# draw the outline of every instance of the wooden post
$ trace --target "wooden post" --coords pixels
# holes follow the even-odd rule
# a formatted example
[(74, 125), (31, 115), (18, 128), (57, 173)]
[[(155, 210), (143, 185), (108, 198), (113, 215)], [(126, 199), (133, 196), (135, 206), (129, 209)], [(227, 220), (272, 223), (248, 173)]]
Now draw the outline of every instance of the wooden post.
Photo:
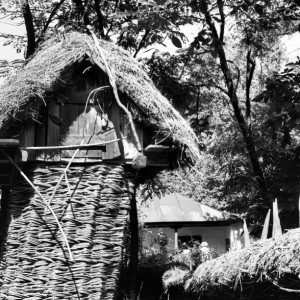
[(0, 259), (1, 257), (2, 245), (3, 245), (7, 232), (7, 228), (9, 216), (9, 211), (10, 191), (10, 187), (8, 186), (2, 186), (1, 191), (0, 202), (1, 200), (0, 219)]
[(300, 226), (300, 197), (299, 195), (298, 206), (299, 220), (299, 228)]
[(139, 233), (138, 218), (136, 200), (136, 192), (137, 184), (135, 179), (134, 192), (130, 200), (130, 221), (129, 225), (131, 238), (130, 241), (130, 260), (129, 264), (130, 280), (129, 286), (130, 293), (130, 297), (129, 299), (133, 300), (137, 300), (138, 288), (138, 275), (139, 251)]
[(250, 239), (249, 232), (247, 226), (246, 220), (244, 219), (243, 229), (244, 231), (244, 239), (245, 247), (251, 246), (250, 245)]
[(282, 236), (282, 230), (279, 217), (278, 206), (277, 200), (276, 198), (274, 203), (273, 201), (273, 229), (272, 236), (275, 240), (276, 239)]
[(270, 216), (271, 210), (269, 209), (264, 222), (263, 230), (261, 236), (261, 240), (266, 240), (268, 236), (269, 225), (270, 221)]
[(175, 246), (175, 250), (179, 249), (178, 248), (178, 228), (175, 228), (174, 231), (175, 231), (174, 236)]

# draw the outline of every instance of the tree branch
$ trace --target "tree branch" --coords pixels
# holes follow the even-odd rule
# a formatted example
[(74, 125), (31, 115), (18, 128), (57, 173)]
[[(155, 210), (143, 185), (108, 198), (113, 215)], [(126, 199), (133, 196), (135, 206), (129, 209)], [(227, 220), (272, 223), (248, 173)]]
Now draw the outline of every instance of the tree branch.
[(185, 62), (181, 72), (179, 76), (179, 80), (182, 78), (185, 68), (187, 65), (191, 57), (192, 56), (188, 55)]
[(228, 91), (227, 91), (223, 88), (217, 85), (212, 86), (218, 89), (224, 93), (229, 97), (230, 97)]
[(251, 85), (255, 68), (256, 64), (255, 61), (252, 60), (251, 55), (251, 49), (249, 49), (247, 55), (247, 65), (246, 84), (246, 118), (248, 129), (251, 130), (251, 110), (250, 91)]
[(60, 2), (56, 4), (56, 5), (53, 9), (43, 29), (40, 36), (37, 40), (36, 43), (39, 44), (43, 39), (46, 32), (56, 13), (59, 8), (65, 1), (66, 0), (61, 0)]
[(141, 41), (138, 46), (136, 51), (133, 57), (135, 58), (140, 50), (143, 48), (146, 42), (147, 38), (150, 33), (151, 29), (151, 27), (146, 30), (144, 35)]
[(103, 17), (100, 7), (100, 0), (94, 0), (95, 6), (95, 10), (97, 15), (98, 23), (98, 27), (100, 35), (103, 38), (105, 38), (104, 30)]
[(213, 37), (216, 42), (216, 48), (220, 62), (220, 66), (224, 76), (225, 82), (227, 86), (229, 98), (234, 111), (235, 117), (236, 119), (244, 139), (253, 170), (253, 174), (259, 186), (263, 196), (270, 200), (269, 190), (268, 190), (262, 169), (259, 162), (258, 157), (254, 143), (254, 140), (251, 131), (249, 131), (247, 124), (242, 112), (234, 85), (232, 75), (227, 62), (225, 51), (213, 21), (209, 12), (208, 11), (208, 7), (207, 0), (202, 0), (200, 6), (200, 10), (205, 15), (206, 22), (210, 29)]

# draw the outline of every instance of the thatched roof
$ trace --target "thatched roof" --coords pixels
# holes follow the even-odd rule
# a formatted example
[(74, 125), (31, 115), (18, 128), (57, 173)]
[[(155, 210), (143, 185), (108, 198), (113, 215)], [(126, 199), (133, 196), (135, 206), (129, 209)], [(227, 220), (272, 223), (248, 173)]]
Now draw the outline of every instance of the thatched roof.
[[(98, 53), (92, 38), (88, 35), (76, 32), (72, 32), (60, 37), (53, 37), (45, 42), (22, 71), (4, 83), (0, 91), (0, 130), (6, 121), (15, 116), (32, 100), (43, 100), (48, 94), (52, 92), (56, 84), (67, 80), (63, 76), (70, 67), (83, 58), (89, 57), (91, 61), (97, 65), (105, 72), (105, 68), (103, 62)], [(107, 59), (108, 63), (113, 70), (118, 88), (120, 92), (126, 94), (135, 105), (147, 118), (147, 123), (153, 125), (161, 133), (169, 138), (177, 145), (182, 148), (189, 158), (195, 160), (199, 157), (198, 142), (197, 138), (189, 125), (175, 109), (171, 105), (165, 97), (158, 91), (149, 77), (138, 65), (137, 61), (132, 58), (130, 54), (114, 44), (100, 39), (100, 44)]]
[(184, 287), (186, 292), (193, 292), (199, 294), (208, 292), (212, 290), (228, 290), (243, 289), (243, 285), (255, 284), (258, 282), (268, 282), (281, 289), (294, 291), (300, 289), (300, 262), (299, 258), (300, 254), (300, 228), (290, 230), (290, 231), (277, 240), (270, 239), (263, 242), (261, 241), (243, 249), (229, 252), (215, 259), (206, 262), (199, 265), (197, 269), (192, 273), (186, 270), (172, 270), (165, 272), (163, 280), (166, 288), (179, 287)]

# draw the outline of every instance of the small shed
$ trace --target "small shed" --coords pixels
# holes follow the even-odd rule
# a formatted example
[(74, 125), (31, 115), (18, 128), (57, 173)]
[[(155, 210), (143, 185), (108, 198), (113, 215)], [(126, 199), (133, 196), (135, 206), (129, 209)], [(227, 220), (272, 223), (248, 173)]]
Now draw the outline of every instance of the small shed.
[(236, 218), (230, 218), (220, 211), (177, 193), (172, 193), (160, 198), (155, 198), (147, 204), (143, 205), (141, 209), (141, 213), (143, 217), (143, 221), (147, 229), (144, 244), (145, 246), (149, 246), (152, 240), (157, 234), (160, 229), (169, 237), (171, 247), (177, 249), (180, 243), (184, 243), (188, 244), (192, 239), (200, 242), (205, 241), (220, 254), (226, 252), (230, 249), (241, 249), (244, 243), (243, 238), (241, 235), (243, 228), (243, 224), (241, 220)]
[[(114, 76), (121, 102), (126, 107), (134, 121), (134, 134), (128, 115), (116, 100), (110, 84), (103, 58), (95, 41), (86, 34), (71, 32), (61, 36), (55, 36), (46, 41), (22, 70), (5, 82), (0, 90), (0, 184), (1, 188), (0, 235), (0, 299), (114, 299), (118, 281), (125, 226), (133, 197), (136, 177), (136, 159), (142, 156), (142, 164), (146, 174), (176, 164), (177, 160), (195, 161), (199, 155), (196, 137), (189, 125), (159, 92), (146, 74), (129, 54), (112, 43), (98, 41)], [(135, 134), (138, 136), (139, 146)]]

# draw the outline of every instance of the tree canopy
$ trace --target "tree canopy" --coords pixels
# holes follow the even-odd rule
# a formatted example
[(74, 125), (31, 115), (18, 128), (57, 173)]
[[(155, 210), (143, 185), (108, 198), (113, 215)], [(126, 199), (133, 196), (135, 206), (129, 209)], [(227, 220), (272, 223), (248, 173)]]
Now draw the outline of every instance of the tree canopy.
[[(190, 122), (199, 138), (202, 158), (196, 165), (184, 170), (166, 172), (150, 183), (155, 190), (179, 191), (212, 206), (250, 217), (254, 221), (261, 221), (272, 201), (277, 197), (283, 211), (295, 211), (299, 192), (299, 144), (298, 133), (300, 121), (299, 78), (299, 62), (290, 65), (280, 73), (284, 60), (284, 50), (280, 41), (282, 36), (299, 31), (300, 4), (299, 0), (277, 1), (243, 0), (178, 0), (174, 1), (154, 0), (67, 0), (53, 1), (19, 0), (9, 1), (1, 0), (0, 5), (1, 16), (24, 24), (27, 35), (23, 37), (2, 34), (7, 40), (7, 44), (14, 43), (17, 51), (25, 47), (25, 59), (29, 58), (50, 34), (63, 34), (69, 30), (86, 31), (86, 25), (91, 25), (99, 37), (111, 40), (131, 52), (133, 57), (138, 57), (142, 49), (150, 54), (139, 61), (162, 92), (171, 102)], [(188, 23), (200, 29), (192, 41), (187, 40), (185, 34)], [(179, 50), (175, 53), (158, 51), (156, 46), (171, 43)], [(287, 218), (286, 227), (295, 226), (297, 216)], [(147, 184), (148, 194), (152, 189)]]

